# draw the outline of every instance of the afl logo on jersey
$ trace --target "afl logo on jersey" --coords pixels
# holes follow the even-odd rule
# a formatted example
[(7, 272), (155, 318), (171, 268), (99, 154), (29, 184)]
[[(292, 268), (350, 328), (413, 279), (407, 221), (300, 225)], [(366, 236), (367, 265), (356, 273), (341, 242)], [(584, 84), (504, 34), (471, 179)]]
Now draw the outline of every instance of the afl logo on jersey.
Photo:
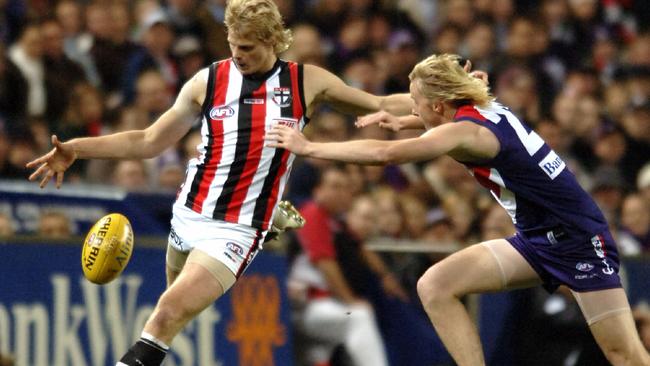
[(216, 120), (227, 118), (233, 116), (235, 113), (234, 109), (229, 106), (225, 105), (221, 105), (223, 106), (214, 107), (210, 110), (209, 115), (211, 119)]
[(283, 107), (288, 107), (291, 103), (292, 97), (290, 88), (284, 87), (276, 87), (273, 91), (273, 95), (272, 99), (278, 106)]

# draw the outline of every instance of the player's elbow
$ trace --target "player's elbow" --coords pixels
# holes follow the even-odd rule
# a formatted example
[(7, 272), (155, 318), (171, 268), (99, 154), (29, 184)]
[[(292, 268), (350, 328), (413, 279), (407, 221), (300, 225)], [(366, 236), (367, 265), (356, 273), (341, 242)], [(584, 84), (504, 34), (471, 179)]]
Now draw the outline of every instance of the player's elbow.
[(149, 159), (158, 156), (162, 152), (164, 148), (164, 144), (160, 141), (162, 136), (155, 131), (150, 128), (148, 128), (142, 131), (142, 142), (139, 146), (139, 158), (145, 159)]

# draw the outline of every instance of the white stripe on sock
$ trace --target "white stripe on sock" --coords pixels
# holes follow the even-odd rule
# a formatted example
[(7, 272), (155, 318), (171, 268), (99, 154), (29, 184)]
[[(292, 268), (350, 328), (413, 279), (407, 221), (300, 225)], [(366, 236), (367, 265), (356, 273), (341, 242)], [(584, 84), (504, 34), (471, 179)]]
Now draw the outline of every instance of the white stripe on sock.
[(163, 350), (168, 351), (170, 347), (163, 342), (152, 335), (144, 331), (141, 334), (141, 338), (142, 338), (151, 342), (152, 342), (162, 348)]

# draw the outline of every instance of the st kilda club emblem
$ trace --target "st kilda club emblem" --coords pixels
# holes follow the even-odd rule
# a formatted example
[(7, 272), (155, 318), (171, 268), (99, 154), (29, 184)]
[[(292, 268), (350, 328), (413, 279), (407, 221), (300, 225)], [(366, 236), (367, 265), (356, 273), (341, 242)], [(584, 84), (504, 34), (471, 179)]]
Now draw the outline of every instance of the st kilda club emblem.
[(276, 87), (273, 91), (273, 95), (272, 99), (278, 106), (282, 107), (286, 107), (290, 106), (292, 98), (290, 88), (284, 87)]

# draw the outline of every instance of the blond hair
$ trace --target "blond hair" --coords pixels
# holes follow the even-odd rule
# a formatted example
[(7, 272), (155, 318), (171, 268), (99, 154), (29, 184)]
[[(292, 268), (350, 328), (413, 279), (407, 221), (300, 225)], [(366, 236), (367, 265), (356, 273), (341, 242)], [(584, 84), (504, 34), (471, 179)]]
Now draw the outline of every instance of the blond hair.
[(432, 55), (422, 61), (415, 66), (409, 76), (410, 82), (415, 82), (418, 89), (426, 98), (444, 102), (459, 103), (469, 102), (480, 106), (484, 106), (490, 103), (494, 98), (490, 93), (487, 85), (481, 80), (472, 76), (461, 67), (459, 62), (460, 56), (449, 54), (443, 54), (441, 55)]
[(275, 53), (278, 54), (286, 50), (290, 45), (293, 39), (292, 35), (290, 30), (285, 29), (283, 20), (275, 3), (271, 0), (228, 0), (225, 15), (225, 24), (229, 32), (233, 32), (243, 36), (253, 36), (258, 40), (273, 45)]

